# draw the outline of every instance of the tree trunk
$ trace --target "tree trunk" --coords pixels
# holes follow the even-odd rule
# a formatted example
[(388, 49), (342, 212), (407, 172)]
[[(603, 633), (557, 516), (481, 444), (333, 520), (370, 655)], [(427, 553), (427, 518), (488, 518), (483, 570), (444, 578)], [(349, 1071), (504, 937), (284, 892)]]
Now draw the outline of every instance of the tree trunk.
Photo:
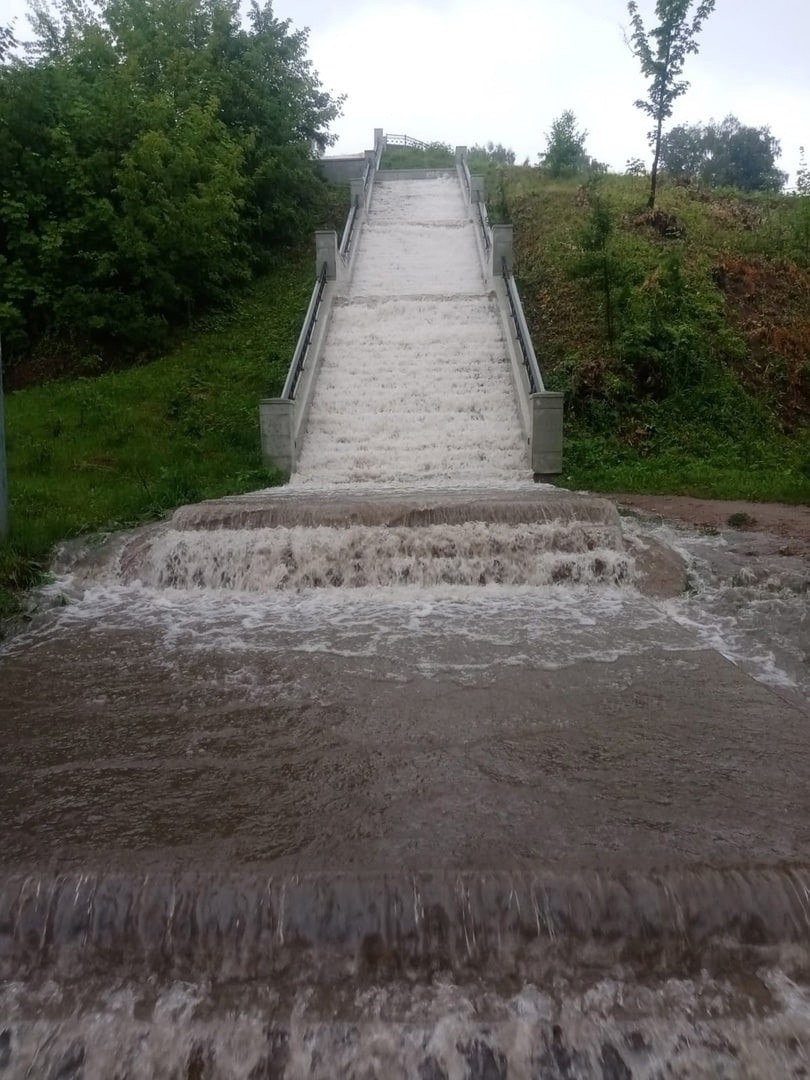
[(660, 158), (662, 137), (663, 117), (659, 116), (657, 124), (655, 150), (651, 173), (651, 189), (648, 201), (648, 209), (653, 210), (655, 206), (657, 191), (659, 162)]

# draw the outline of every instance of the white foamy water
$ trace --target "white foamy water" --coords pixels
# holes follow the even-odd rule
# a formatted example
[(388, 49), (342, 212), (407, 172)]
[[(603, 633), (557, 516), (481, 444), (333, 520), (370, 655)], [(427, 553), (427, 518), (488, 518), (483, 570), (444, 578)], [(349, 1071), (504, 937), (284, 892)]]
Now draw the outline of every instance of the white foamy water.
[(361, 235), (349, 296), (335, 307), (315, 390), (305, 440), (291, 487), (323, 487), (392, 484), (530, 483), (527, 446), (521, 430), (508, 360), (494, 301), (487, 289), (478, 260), (473, 223), (469, 221), (458, 182), (453, 177), (430, 180), (377, 182), (367, 224)]
[(158, 534), (145, 550), (139, 550), (132, 569), (122, 568), (122, 576), (156, 588), (232, 589), (263, 592), (274, 590), (334, 587), (465, 585), (545, 585), (557, 582), (594, 583), (623, 583), (632, 577), (632, 561), (611, 527), (594, 528), (570, 523), (513, 525), (472, 521), (461, 525), (406, 526), (286, 527), (207, 531), (170, 529)]

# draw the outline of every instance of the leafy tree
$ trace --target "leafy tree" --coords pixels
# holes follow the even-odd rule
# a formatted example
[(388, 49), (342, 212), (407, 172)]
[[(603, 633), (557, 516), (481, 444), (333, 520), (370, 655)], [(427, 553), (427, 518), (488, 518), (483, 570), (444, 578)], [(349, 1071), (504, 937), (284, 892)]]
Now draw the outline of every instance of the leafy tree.
[(546, 137), (547, 141), (545, 152), (540, 157), (540, 165), (553, 177), (570, 176), (586, 170), (590, 160), (585, 148), (588, 131), (578, 130), (576, 116), (572, 110), (567, 110), (554, 120)]
[(485, 145), (476, 145), (470, 148), (468, 157), (477, 163), (486, 164), (507, 165), (511, 166), (515, 164), (515, 151), (499, 143), (495, 145), (491, 140)]
[(198, 306), (222, 299), (279, 249), (313, 226), (327, 193), (313, 166), (313, 157), (330, 143), (328, 128), (342, 104), (323, 91), (306, 55), (307, 34), (274, 17), (270, 3), (252, 5), (247, 26), (242, 25), (236, 0), (44, 0), (35, 0), (32, 21), (35, 36), (22, 58), (0, 69), (0, 318), (13, 357), (37, 345), (64, 352), (88, 350), (120, 356), (158, 347), (172, 324), (188, 318)]
[(701, 0), (690, 19), (692, 0), (656, 0), (657, 26), (647, 31), (635, 0), (628, 0), (628, 11), (632, 22), (631, 47), (640, 62), (642, 73), (649, 79), (648, 98), (637, 100), (636, 105), (652, 119), (654, 126), (648, 136), (653, 152), (651, 175), (651, 188), (648, 203), (650, 210), (655, 206), (663, 129), (665, 121), (672, 115), (675, 101), (687, 91), (689, 83), (681, 78), (686, 57), (698, 51), (696, 39), (703, 24), (715, 8), (715, 0)]
[(698, 124), (676, 126), (662, 138), (661, 153), (661, 167), (671, 175), (699, 180), (708, 185), (736, 187), (746, 191), (778, 191), (784, 186), (787, 176), (776, 167), (775, 161), (780, 152), (780, 145), (767, 127), (757, 128), (743, 125), (736, 117), (729, 116), (719, 123), (713, 121), (705, 126)]
[(810, 196), (810, 167), (807, 163), (805, 149), (802, 145), (800, 148), (800, 164), (797, 173), (797, 180), (796, 187), (798, 194), (805, 197)]

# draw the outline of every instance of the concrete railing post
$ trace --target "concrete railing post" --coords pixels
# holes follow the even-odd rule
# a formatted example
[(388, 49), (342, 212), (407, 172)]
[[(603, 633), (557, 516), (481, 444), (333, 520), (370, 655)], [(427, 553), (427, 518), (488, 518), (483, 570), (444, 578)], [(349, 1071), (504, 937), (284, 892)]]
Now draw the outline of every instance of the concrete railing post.
[(559, 474), (562, 470), (563, 424), (563, 412), (564, 394), (557, 392), (544, 391), (530, 396), (532, 411), (531, 465), (534, 476), (549, 476)]
[(294, 401), (286, 399), (262, 399), (260, 403), (260, 426), (262, 457), (265, 465), (276, 467), (288, 477), (295, 468)]
[(486, 202), (485, 187), (485, 177), (478, 175), (471, 175), (471, 186), (470, 199), (471, 203)]
[(337, 276), (338, 256), (338, 239), (336, 231), (317, 231), (315, 235), (316, 247), (316, 279), (320, 276), (323, 265), (327, 263), (327, 280), (336, 280)]
[(361, 208), (363, 201), (363, 183), (362, 179), (353, 179), (350, 183), (350, 196), (352, 205), (360, 206)]
[(490, 274), (494, 277), (503, 276), (503, 262), (505, 258), (508, 271), (512, 272), (513, 262), (513, 225), (491, 225), (492, 242)]
[(455, 161), (458, 165), (463, 161), (467, 154), (468, 150), (469, 149), (465, 146), (458, 145), (455, 149)]

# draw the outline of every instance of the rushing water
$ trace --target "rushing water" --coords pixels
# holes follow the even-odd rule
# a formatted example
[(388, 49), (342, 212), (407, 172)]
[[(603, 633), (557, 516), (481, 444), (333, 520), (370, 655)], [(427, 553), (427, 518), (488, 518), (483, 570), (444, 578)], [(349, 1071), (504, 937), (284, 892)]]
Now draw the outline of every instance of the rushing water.
[(388, 181), (378, 178), (372, 208), (359, 242), (357, 266), (347, 299), (336, 307), (311, 408), (308, 431), (292, 486), (302, 487), (391, 483), (488, 484), (530, 479), (526, 443), (521, 434), (506, 352), (493, 300), (487, 291), (478, 263), (473, 223), (468, 218), (457, 180)]
[(170, 521), (96, 543), (66, 545), (32, 626), (0, 651), (0, 844), (0, 1077), (87, 1080), (258, 1078), (526, 1080), (802, 1077), (810, 1071), (810, 788), (807, 563), (764, 536), (730, 532), (717, 536), (619, 516), (611, 504), (530, 484), (504, 354), (455, 183), (379, 183), (349, 298), (336, 314), (299, 473), (285, 490), (180, 509)]

